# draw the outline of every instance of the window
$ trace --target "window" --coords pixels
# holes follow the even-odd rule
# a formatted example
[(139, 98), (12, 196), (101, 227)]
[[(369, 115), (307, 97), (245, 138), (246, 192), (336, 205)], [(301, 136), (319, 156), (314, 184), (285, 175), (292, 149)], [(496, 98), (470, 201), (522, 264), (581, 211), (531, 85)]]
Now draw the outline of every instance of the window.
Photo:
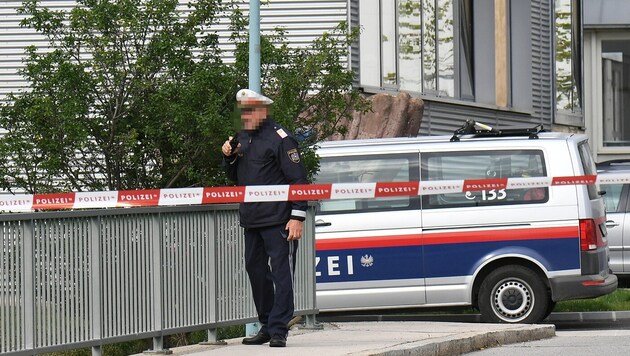
[(472, 66), (472, 0), (362, 0), (360, 8), (361, 23), (363, 30), (360, 41), (361, 51), (361, 86), (382, 89), (390, 88), (438, 96), (471, 98), (473, 93)]
[(422, 92), (422, 71), (419, 69), (422, 67), (421, 50), (422, 46), (421, 42), (422, 20), (422, 8), (421, 1), (399, 0), (399, 19), (398, 23), (399, 33), (399, 75), (400, 89), (415, 92)]
[[(586, 140), (578, 145), (578, 148), (582, 164), (583, 170), (585, 175), (596, 175), (597, 171), (595, 163), (593, 157), (591, 153), (591, 148)], [(587, 187), (590, 200), (597, 199), (599, 196), (598, 192), (600, 189), (599, 184), (588, 184)]]
[(382, 82), (384, 87), (396, 85), (398, 80), (397, 62), (396, 58), (397, 48), (396, 19), (396, 0), (381, 0), (381, 40), (382, 46), (381, 50), (382, 66)]
[(606, 212), (608, 213), (625, 212), (625, 206), (621, 206), (620, 201), (621, 203), (621, 197), (623, 189), (623, 184), (611, 184), (602, 186), (606, 193), (604, 196), (604, 200), (606, 208)]
[[(419, 180), (417, 159), (412, 155), (397, 155), (396, 157), (388, 156), (378, 156), (343, 158), (322, 158), (320, 164), (320, 171), (315, 179), (316, 183), (364, 183), (387, 182), (406, 182)], [(387, 197), (383, 198), (331, 200), (320, 202), (319, 213), (365, 212), (370, 211), (381, 211), (419, 208), (419, 201), (417, 196), (402, 196), (398, 197)]]
[(603, 145), (608, 147), (617, 146), (630, 146), (630, 40), (601, 40), (602, 87), (603, 117)]
[(423, 0), (423, 21), (422, 42), (423, 64), (422, 73), (424, 77), (423, 84), (423, 92), (452, 97), (454, 96), (454, 54), (453, 1), (441, 1)]
[(579, 0), (555, 0), (555, 63), (556, 75), (555, 82), (556, 104), (556, 110), (560, 111), (581, 113), (582, 85), (582, 78), (581, 74), (582, 66), (581, 60), (582, 56), (581, 49), (581, 9)]
[[(546, 169), (543, 155), (541, 151), (533, 150), (517, 150), (512, 151), (458, 152), (446, 152), (423, 154), (422, 161), (422, 180), (434, 181), (441, 180), (485, 179), (520, 177), (546, 177)], [(423, 196), (423, 208), (440, 208), (516, 204), (542, 203), (548, 201), (548, 188), (527, 188), (523, 189), (513, 189), (489, 190), (473, 192), (441, 194)]]

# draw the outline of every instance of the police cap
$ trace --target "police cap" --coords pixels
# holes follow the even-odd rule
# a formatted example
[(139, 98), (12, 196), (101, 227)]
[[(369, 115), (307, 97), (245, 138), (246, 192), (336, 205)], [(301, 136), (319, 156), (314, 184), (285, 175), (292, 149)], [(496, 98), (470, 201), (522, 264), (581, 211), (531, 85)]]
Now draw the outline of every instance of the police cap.
[(273, 100), (252, 90), (248, 89), (242, 89), (237, 92), (236, 97), (239, 106), (243, 107), (244, 106), (266, 106), (272, 104)]

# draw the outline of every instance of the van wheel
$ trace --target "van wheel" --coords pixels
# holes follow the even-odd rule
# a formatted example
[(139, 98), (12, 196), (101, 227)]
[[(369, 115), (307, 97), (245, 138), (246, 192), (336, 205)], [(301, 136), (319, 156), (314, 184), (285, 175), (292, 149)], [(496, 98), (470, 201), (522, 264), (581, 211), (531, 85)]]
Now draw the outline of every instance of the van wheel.
[(482, 282), (479, 292), (479, 309), (481, 313), (482, 320), (486, 322), (503, 323), (536, 323), (542, 321), (547, 315), (550, 299), (547, 289), (536, 273), (530, 269), (519, 265), (502, 266), (491, 272)]

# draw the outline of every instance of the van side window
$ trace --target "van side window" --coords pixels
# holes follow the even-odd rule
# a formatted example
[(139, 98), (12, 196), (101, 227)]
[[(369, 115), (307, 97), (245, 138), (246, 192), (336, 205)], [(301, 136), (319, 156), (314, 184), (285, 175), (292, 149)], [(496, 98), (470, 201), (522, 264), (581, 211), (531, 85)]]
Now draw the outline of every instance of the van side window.
[[(422, 180), (434, 181), (440, 180), (489, 179), (519, 177), (543, 177), (547, 175), (543, 152), (539, 150), (507, 150), (503, 151), (436, 152), (422, 154)], [(487, 190), (482, 191), (428, 195), (423, 196), (423, 208), (439, 208), (518, 204), (545, 203), (548, 199), (548, 188), (538, 188)]]
[[(322, 157), (320, 163), (320, 171), (315, 179), (315, 183), (362, 183), (419, 181), (418, 155), (392, 155), (345, 157)], [(419, 209), (419, 198), (415, 196), (401, 196), (399, 197), (391, 197), (364, 199), (329, 200), (320, 202), (319, 213), (337, 213), (395, 210), (406, 209)]]

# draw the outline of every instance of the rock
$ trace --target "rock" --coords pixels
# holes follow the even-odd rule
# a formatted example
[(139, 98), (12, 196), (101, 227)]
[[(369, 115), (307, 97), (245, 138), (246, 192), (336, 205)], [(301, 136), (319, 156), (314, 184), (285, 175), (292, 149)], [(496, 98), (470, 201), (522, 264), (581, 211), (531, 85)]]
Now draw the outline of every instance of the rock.
[(347, 124), (348, 132), (344, 135), (336, 135), (332, 138), (336, 140), (345, 139), (356, 139), (390, 137), (413, 137), (417, 136), (419, 130), (424, 108), (424, 103), (422, 99), (410, 96), (407, 92), (401, 92), (396, 96), (384, 93), (375, 94), (368, 98), (372, 103), (372, 111), (364, 114), (359, 112), (354, 112), (352, 121)]

